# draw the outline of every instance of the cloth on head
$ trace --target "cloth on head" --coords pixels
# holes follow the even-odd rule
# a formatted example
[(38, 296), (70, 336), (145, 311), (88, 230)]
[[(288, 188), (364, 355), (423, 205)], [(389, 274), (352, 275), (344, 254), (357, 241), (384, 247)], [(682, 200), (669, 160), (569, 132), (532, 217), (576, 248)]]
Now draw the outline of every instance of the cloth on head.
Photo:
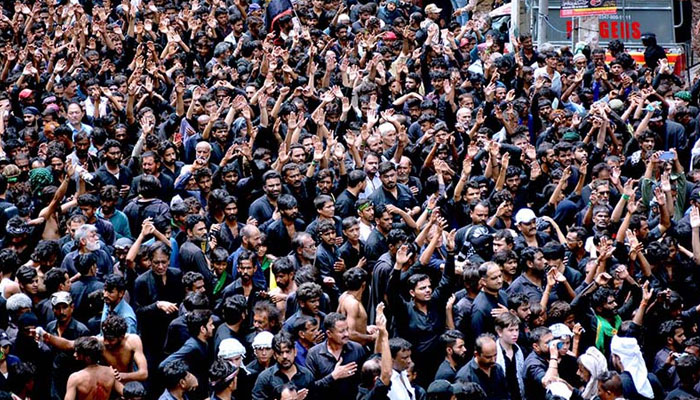
[(571, 141), (576, 142), (581, 140), (581, 135), (574, 131), (568, 131), (562, 136), (562, 140), (567, 141)]
[(20, 100), (28, 99), (29, 98), (33, 95), (33, 91), (30, 89), (24, 89), (20, 91), (19, 96), (18, 96)]
[(619, 357), (624, 371), (628, 372), (631, 374), (635, 387), (639, 394), (647, 398), (654, 398), (653, 390), (649, 381), (647, 368), (636, 338), (621, 337), (616, 335), (611, 339), (611, 353)]
[(26, 327), (35, 326), (33, 327), (39, 326), (39, 320), (37, 316), (33, 313), (32, 312), (28, 312), (23, 314), (19, 317), (17, 321), (17, 325), (22, 328)]
[(692, 96), (691, 96), (690, 92), (686, 91), (679, 91), (674, 94), (674, 97), (684, 101), (689, 102), (692, 100)]
[(25, 107), (23, 110), (23, 114), (25, 115), (29, 114), (35, 116), (39, 115), (40, 112), (39, 111), (36, 107), (32, 106), (28, 106), (30, 107)]
[(591, 345), (586, 351), (586, 352), (579, 357), (579, 363), (590, 373), (590, 377), (585, 386), (582, 396), (585, 400), (593, 399), (597, 395), (598, 383), (598, 377), (602, 373), (607, 371), (607, 361), (605, 357), (598, 349)]
[(53, 180), (53, 176), (51, 172), (48, 168), (35, 168), (30, 171), (29, 176), (30, 185), (32, 189), (32, 193), (37, 196), (41, 195), (42, 191), (46, 186), (50, 185)]

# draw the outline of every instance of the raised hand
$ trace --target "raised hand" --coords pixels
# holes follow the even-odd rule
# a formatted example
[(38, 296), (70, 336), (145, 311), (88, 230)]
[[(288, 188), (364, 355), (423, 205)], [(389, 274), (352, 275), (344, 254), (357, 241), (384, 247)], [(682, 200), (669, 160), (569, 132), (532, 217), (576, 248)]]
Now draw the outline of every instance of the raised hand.
[(665, 206), (666, 204), (666, 197), (664, 192), (661, 187), (657, 186), (654, 190), (654, 196), (656, 201), (659, 205), (660, 206)]
[(695, 229), (700, 227), (700, 211), (697, 206), (692, 206), (690, 213), (690, 220), (691, 228)]
[(457, 231), (458, 230), (454, 229), (447, 234), (446, 239), (445, 245), (448, 252), (451, 252), (455, 251), (456, 247), (456, 242), (455, 240)]
[(397, 252), (396, 257), (396, 264), (400, 266), (402, 266), (409, 262), (410, 258), (411, 258), (412, 254), (409, 250), (409, 246), (405, 244), (401, 246)]

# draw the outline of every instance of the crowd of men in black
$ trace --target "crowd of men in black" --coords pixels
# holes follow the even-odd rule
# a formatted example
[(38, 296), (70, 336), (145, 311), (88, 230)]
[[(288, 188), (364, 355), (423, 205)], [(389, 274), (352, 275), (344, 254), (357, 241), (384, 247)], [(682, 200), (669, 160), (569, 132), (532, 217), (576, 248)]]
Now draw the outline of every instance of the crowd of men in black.
[(0, 399), (32, 399), (409, 400), (700, 399), (700, 208), (699, 81), (683, 79), (650, 33), (643, 35), (644, 63), (637, 63), (623, 43), (534, 46), (531, 35), (509, 36), (506, 25), (488, 16), (500, 1), (342, 0), (138, 0), (60, 1), (1, 2), (0, 25), (0, 341)]

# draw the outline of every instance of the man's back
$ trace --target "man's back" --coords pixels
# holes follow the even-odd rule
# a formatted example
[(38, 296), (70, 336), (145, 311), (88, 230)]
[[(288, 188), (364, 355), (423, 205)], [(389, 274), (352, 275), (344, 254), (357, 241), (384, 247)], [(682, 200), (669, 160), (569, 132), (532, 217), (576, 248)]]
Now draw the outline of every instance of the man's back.
[(112, 371), (110, 367), (95, 365), (91, 365), (71, 375), (68, 381), (65, 399), (68, 400), (76, 399), (95, 400), (106, 400), (110, 398), (116, 382)]

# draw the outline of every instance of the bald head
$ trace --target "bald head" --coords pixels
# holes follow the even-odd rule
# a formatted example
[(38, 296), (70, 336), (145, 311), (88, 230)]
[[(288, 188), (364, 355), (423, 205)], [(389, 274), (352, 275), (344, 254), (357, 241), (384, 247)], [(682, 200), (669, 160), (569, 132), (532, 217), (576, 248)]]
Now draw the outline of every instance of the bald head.
[(247, 224), (241, 229), (242, 241), (242, 246), (248, 250), (255, 251), (261, 243), (261, 234), (259, 229), (255, 225)]

